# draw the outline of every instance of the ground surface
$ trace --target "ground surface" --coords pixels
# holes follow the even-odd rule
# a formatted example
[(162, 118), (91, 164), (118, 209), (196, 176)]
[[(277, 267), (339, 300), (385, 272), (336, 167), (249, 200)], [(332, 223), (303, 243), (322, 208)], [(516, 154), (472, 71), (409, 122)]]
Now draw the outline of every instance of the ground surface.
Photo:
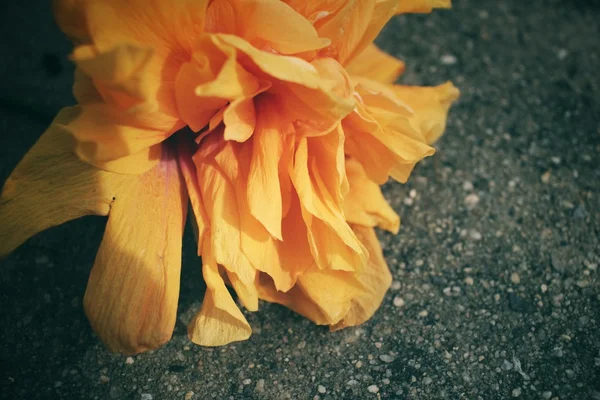
[[(201, 349), (188, 342), (184, 322), (200, 303), (203, 291), (194, 245), (188, 232), (184, 247), (185, 256), (178, 324), (172, 341), (162, 349), (130, 358), (108, 353), (95, 338), (83, 314), (81, 302), (87, 278), (103, 231), (103, 218), (85, 218), (48, 231), (32, 239), (0, 264), (0, 398), (13, 399), (313, 399), (394, 399), (485, 398), (600, 399), (600, 289), (600, 79), (600, 5), (593, 1), (455, 0), (455, 9), (426, 16), (403, 16), (390, 23), (378, 41), (383, 48), (408, 61), (404, 82), (415, 84), (437, 84), (449, 79), (462, 89), (462, 99), (452, 111), (448, 129), (436, 156), (418, 167), (408, 185), (388, 184), (384, 192), (404, 220), (400, 235), (380, 235), (395, 281), (376, 316), (363, 326), (332, 334), (279, 306), (262, 304), (259, 312), (247, 316), (255, 332), (249, 341), (215, 349)], [(70, 46), (55, 27), (45, 0), (34, 7), (26, 1), (1, 6), (0, 42), (4, 48), (0, 69), (1, 181), (43, 130), (60, 107), (71, 103), (70, 87), (72, 68), (66, 59)]]

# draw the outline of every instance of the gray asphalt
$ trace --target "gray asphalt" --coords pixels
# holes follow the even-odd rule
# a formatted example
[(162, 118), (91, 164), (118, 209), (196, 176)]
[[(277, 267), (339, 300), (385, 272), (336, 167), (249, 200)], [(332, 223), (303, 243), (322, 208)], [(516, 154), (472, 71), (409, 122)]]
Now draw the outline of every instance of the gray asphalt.
[[(279, 306), (262, 303), (259, 312), (246, 315), (255, 332), (248, 341), (214, 349), (198, 348), (187, 340), (185, 322), (199, 306), (204, 291), (191, 232), (186, 232), (179, 319), (172, 342), (158, 350), (130, 358), (106, 352), (85, 320), (81, 304), (87, 278), (103, 233), (104, 218), (86, 218), (46, 231), (26, 243), (0, 265), (0, 398), (7, 399), (378, 399), (600, 399), (600, 296), (598, 272), (600, 261), (600, 33), (600, 5), (599, 1), (535, 0), (456, 0), (454, 9), (427, 16), (402, 16), (392, 20), (378, 40), (381, 47), (408, 62), (402, 82), (410, 84), (437, 84), (452, 79), (463, 95), (452, 111), (446, 136), (437, 144), (438, 154), (417, 167), (408, 185), (386, 184), (384, 193), (403, 218), (400, 235), (380, 234), (395, 283), (372, 320), (360, 327), (331, 333)], [(60, 107), (71, 104), (70, 86), (73, 68), (66, 59), (70, 46), (54, 25), (47, 2), (0, 5), (0, 42), (4, 49), (0, 65), (0, 178), (2, 182)]]

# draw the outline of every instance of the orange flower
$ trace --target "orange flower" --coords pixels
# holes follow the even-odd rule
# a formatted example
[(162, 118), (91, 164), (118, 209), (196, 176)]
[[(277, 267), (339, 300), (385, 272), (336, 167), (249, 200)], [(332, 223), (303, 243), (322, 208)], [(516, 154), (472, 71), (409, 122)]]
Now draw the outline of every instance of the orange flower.
[(207, 288), (202, 308), (189, 325), (189, 338), (197, 344), (214, 346), (248, 338), (252, 330), (225, 286), (232, 286), (246, 310), (257, 311), (259, 299), (281, 303), (317, 322), (336, 329), (363, 323), (375, 312), (392, 280), (372, 227), (378, 226), (396, 233), (400, 220), (385, 201), (378, 186), (390, 176), (404, 182), (416, 162), (434, 151), (427, 145), (443, 132), (448, 108), (458, 93), (450, 83), (436, 88), (416, 88), (388, 85), (402, 70), (404, 65), (370, 44), (383, 25), (398, 11), (397, 1), (331, 1), (303, 2), (271, 0), (186, 0), (176, 1), (56, 0), (55, 11), (60, 28), (77, 44), (71, 56), (77, 67), (74, 88), (78, 106), (64, 108), (6, 181), (0, 202), (0, 256), (5, 256), (38, 231), (84, 215), (109, 215), (108, 224), (89, 279), (83, 305), (92, 326), (109, 349), (131, 354), (160, 346), (170, 338), (175, 323), (181, 261), (181, 236), (190, 204)]

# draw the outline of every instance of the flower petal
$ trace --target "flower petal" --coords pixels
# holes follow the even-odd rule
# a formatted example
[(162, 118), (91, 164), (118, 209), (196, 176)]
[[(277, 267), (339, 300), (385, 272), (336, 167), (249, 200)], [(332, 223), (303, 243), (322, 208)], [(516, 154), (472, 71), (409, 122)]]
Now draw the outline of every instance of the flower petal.
[(405, 64), (401, 61), (393, 57), (382, 51), (373, 44), (370, 44), (346, 65), (346, 69), (349, 74), (360, 76), (384, 83), (392, 83), (405, 71)]
[(438, 140), (445, 130), (448, 111), (453, 102), (459, 97), (460, 92), (450, 81), (435, 87), (402, 86), (396, 85), (392, 87), (397, 96), (409, 105), (415, 111), (410, 118), (411, 124), (420, 131), (428, 144), (431, 144)]
[(354, 224), (370, 227), (378, 226), (395, 234), (399, 232), (400, 218), (390, 206), (384, 197), (378, 184), (368, 178), (361, 164), (351, 157), (346, 160), (346, 168), (350, 189), (344, 200), (344, 213), (348, 222)]
[(69, 122), (79, 113), (78, 106), (62, 109), (50, 126), (33, 147), (20, 162), (5, 183), (0, 200), (0, 257), (4, 257), (30, 237), (43, 230), (86, 215), (108, 215), (113, 196), (120, 188), (129, 184), (131, 177), (102, 171), (79, 160), (73, 151), (75, 145), (73, 137), (62, 127)]
[(429, 13), (435, 8), (451, 8), (451, 0), (403, 0), (398, 2), (398, 7), (396, 11), (397, 14), (408, 13)]
[(92, 326), (102, 340), (110, 350), (130, 354), (156, 348), (170, 339), (175, 325), (180, 279), (182, 236), (187, 208), (187, 197), (174, 153), (164, 150), (161, 162), (154, 168), (141, 175), (136, 176), (116, 194), (111, 205), (107, 227), (90, 275), (84, 299), (85, 310)]
[(371, 318), (380, 305), (384, 297), (392, 282), (392, 277), (388, 267), (382, 254), (381, 247), (373, 229), (353, 224), (352, 228), (361, 241), (369, 251), (369, 262), (368, 267), (358, 275), (358, 279), (364, 289), (362, 293), (352, 299), (350, 309), (343, 319), (331, 326), (331, 330), (335, 331), (346, 327), (359, 325)]
[(188, 335), (191, 341), (197, 344), (205, 346), (221, 346), (236, 341), (246, 340), (251, 334), (251, 329), (246, 319), (233, 300), (219, 272), (217, 264), (210, 250), (210, 243), (205, 240), (203, 254), (203, 275), (207, 288), (201, 310), (193, 319), (188, 326)]
[[(115, 172), (135, 174), (146, 171), (155, 166), (160, 158), (160, 143), (167, 139), (170, 135), (182, 127), (181, 123), (177, 120), (160, 113), (137, 112), (123, 113), (120, 109), (106, 104), (96, 103), (81, 106), (81, 111), (76, 118), (64, 126), (77, 140), (75, 152), (81, 159), (99, 168)], [(129, 156), (137, 154), (136, 159), (137, 164), (130, 162), (114, 162)]]

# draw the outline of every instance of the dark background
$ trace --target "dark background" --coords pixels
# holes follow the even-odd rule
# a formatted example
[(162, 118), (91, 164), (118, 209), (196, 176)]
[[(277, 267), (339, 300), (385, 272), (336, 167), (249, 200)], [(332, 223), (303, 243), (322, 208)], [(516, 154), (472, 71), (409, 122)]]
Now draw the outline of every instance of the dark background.
[[(104, 218), (84, 218), (47, 231), (33, 238), (0, 264), (0, 397), (8, 399), (242, 399), (392, 399), (485, 398), (600, 399), (600, 296), (598, 270), (600, 259), (600, 9), (598, 1), (534, 0), (456, 0), (454, 10), (398, 17), (388, 24), (377, 43), (408, 63), (402, 83), (431, 85), (453, 80), (463, 95), (451, 112), (447, 134), (438, 144), (438, 154), (420, 165), (407, 185), (387, 184), (384, 193), (403, 219), (400, 235), (380, 234), (395, 283), (374, 318), (360, 327), (331, 333), (279, 306), (262, 303), (259, 312), (246, 315), (255, 332), (248, 341), (214, 349), (196, 347), (187, 340), (185, 324), (200, 305), (204, 290), (191, 233), (186, 232), (179, 319), (172, 341), (161, 349), (130, 358), (108, 353), (93, 335), (81, 306), (86, 281), (104, 230)], [(73, 69), (67, 58), (71, 47), (54, 24), (47, 1), (2, 2), (0, 6), (0, 157), (0, 178), (2, 182), (62, 106), (74, 103), (70, 91)]]

